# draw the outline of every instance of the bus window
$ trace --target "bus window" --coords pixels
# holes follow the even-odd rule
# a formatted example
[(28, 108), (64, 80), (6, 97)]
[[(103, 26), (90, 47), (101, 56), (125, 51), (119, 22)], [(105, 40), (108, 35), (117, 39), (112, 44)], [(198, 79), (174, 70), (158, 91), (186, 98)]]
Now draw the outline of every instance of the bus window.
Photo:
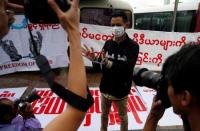
[[(135, 29), (146, 30), (164, 31), (170, 32), (171, 30), (172, 20), (173, 16), (173, 12), (171, 11), (169, 12), (159, 12), (143, 13), (139, 13), (134, 15), (135, 21), (135, 26), (134, 24)], [(175, 32), (194, 32), (195, 26), (195, 19), (196, 21), (195, 15), (196, 17), (196, 11), (194, 10), (192, 11), (179, 11), (177, 12), (177, 16), (175, 26)]]
[(150, 13), (143, 13), (141, 14), (135, 14), (134, 19), (135, 17), (135, 26), (134, 24), (135, 29), (148, 30), (152, 29), (151, 28), (151, 24), (152, 14)]
[(175, 27), (175, 32), (194, 32), (195, 26), (195, 21), (196, 11), (179, 11), (177, 14), (176, 22)]
[(151, 13), (147, 13), (135, 14), (135, 29), (146, 30), (164, 31), (170, 31), (171, 27), (172, 19), (172, 12), (153, 12)]
[[(134, 22), (133, 22), (135, 30), (136, 29), (142, 30), (146, 30), (163, 31), (170, 32), (172, 28), (172, 22), (174, 9), (174, 5), (172, 3), (171, 5), (167, 5), (154, 7), (148, 7), (136, 8), (134, 11)], [(178, 6), (176, 17), (175, 26), (174, 32), (195, 32), (195, 28), (198, 28), (195, 26), (198, 26), (198, 23), (196, 22), (198, 18), (197, 12), (198, 8), (198, 4), (200, 7), (200, 3), (198, 2), (192, 2), (188, 3), (180, 3)], [(147, 25), (147, 21), (149, 22)]]
[(112, 16), (113, 11), (123, 11), (127, 14), (128, 18), (128, 23), (129, 27), (127, 28), (131, 28), (132, 26), (132, 15), (131, 11), (127, 10), (117, 9), (114, 10), (109, 8), (81, 8), (81, 14), (80, 21), (81, 23), (92, 24), (106, 26), (110, 26), (111, 14)]
[(172, 13), (170, 12), (160, 12), (158, 13), (154, 13), (152, 19), (152, 26), (151, 30), (162, 31), (170, 31), (171, 27), (172, 19)]

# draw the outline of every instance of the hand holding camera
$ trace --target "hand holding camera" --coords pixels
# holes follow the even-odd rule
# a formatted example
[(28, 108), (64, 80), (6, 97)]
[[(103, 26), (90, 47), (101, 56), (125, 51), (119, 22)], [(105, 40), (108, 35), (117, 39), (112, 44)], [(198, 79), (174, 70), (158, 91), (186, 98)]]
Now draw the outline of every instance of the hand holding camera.
[(24, 98), (22, 98), (15, 100), (15, 106), (16, 104), (19, 108), (18, 112), (22, 115), (24, 119), (28, 119), (32, 117), (34, 117), (33, 110), (31, 104), (33, 101), (41, 98), (36, 92), (36, 90), (32, 90), (34, 91), (31, 91), (30, 95), (28, 95)]
[(55, 11), (62, 26), (66, 31), (70, 31), (69, 28), (72, 29), (77, 29), (79, 30), (80, 15), (80, 11), (78, 6), (79, 0), (73, 0), (69, 2), (70, 7), (68, 11), (65, 11), (61, 10), (57, 3), (56, 4), (55, 0), (48, 0), (48, 2), (51, 8)]
[(25, 101), (24, 106), (23, 108), (19, 108), (19, 114), (22, 115), (22, 116), (25, 120), (30, 118), (33, 117), (34, 117), (33, 109), (31, 105), (31, 103), (26, 102)]
[(157, 99), (155, 95), (152, 103), (152, 104), (150, 113), (148, 117), (149, 117), (153, 119), (155, 120), (153, 121), (159, 121), (163, 115), (165, 111), (165, 109), (162, 105), (162, 101)]
[(147, 118), (144, 126), (144, 130), (142, 131), (154, 131), (154, 128), (155, 130), (159, 121), (163, 115), (165, 111), (165, 109), (162, 105), (162, 101), (157, 99), (156, 96), (155, 96), (153, 100), (150, 112)]
[(155, 89), (157, 92), (156, 98), (157, 100), (161, 100), (162, 102), (162, 106), (165, 108), (167, 108), (171, 106), (171, 105), (167, 92), (168, 87), (168, 83), (166, 79), (164, 78), (164, 74), (161, 73), (161, 74), (151, 71), (147, 70), (149, 69), (143, 68), (135, 68), (134, 71), (133, 76), (133, 80), (136, 85), (141, 86), (145, 86), (149, 88)]

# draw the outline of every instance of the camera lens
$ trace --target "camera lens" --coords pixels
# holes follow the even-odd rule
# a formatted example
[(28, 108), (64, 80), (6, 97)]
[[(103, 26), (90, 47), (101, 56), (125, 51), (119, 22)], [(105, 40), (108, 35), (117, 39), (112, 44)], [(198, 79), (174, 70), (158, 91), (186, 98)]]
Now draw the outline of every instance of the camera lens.
[(147, 70), (149, 69), (143, 68), (135, 68), (134, 71), (133, 75), (133, 79), (134, 83), (138, 86), (145, 86), (149, 88), (155, 89), (157, 92), (157, 99), (160, 99), (161, 100), (164, 107), (167, 108), (171, 106), (167, 93), (167, 89), (168, 85), (167, 81), (163, 78), (161, 74), (151, 71)]
[(150, 88), (157, 89), (157, 86), (159, 83), (161, 76), (159, 73), (154, 72), (147, 70), (149, 69), (143, 68), (135, 68), (134, 71), (133, 76), (133, 80), (136, 85), (141, 86), (145, 86)]

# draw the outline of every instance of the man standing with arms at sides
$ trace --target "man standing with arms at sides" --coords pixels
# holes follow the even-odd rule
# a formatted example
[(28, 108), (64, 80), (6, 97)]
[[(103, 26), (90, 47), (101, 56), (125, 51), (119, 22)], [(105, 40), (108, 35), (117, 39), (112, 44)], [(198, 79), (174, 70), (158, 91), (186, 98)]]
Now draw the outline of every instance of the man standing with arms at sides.
[(123, 131), (127, 131), (128, 129), (127, 103), (128, 95), (130, 91), (132, 82), (132, 78), (133, 70), (137, 60), (139, 49), (138, 44), (129, 38), (125, 31), (128, 25), (128, 18), (124, 12), (115, 12), (112, 16), (111, 21), (111, 25), (113, 28), (113, 33), (114, 37), (106, 42), (103, 48), (100, 56), (95, 56), (93, 48), (88, 48), (85, 44), (85, 49), (83, 49), (83, 53), (87, 58), (91, 60), (93, 64), (93, 68), (96, 69), (101, 70), (103, 74), (100, 84), (101, 100), (101, 107), (102, 111), (101, 120), (101, 131), (107, 131), (108, 121), (108, 117), (112, 102), (114, 102), (118, 110), (119, 116), (121, 121), (121, 125), (120, 130)]

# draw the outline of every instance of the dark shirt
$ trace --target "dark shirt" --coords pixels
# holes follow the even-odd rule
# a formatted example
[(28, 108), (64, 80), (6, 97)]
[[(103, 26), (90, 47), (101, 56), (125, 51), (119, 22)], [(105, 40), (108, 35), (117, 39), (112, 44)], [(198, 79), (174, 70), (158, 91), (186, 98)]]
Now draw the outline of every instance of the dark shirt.
[[(131, 88), (132, 82), (132, 80), (133, 70), (136, 63), (139, 51), (139, 45), (128, 37), (128, 35), (126, 35), (126, 39), (118, 43), (118, 42), (111, 40), (106, 41), (104, 46), (102, 50), (106, 53), (106, 58), (111, 61), (113, 63), (111, 68), (107, 68), (104, 64), (101, 68), (101, 64), (99, 64), (95, 62), (93, 62), (93, 66), (95, 69), (99, 69), (102, 71), (103, 75), (100, 84), (100, 89), (101, 93), (103, 93), (111, 95), (118, 98), (122, 98), (129, 94)], [(100, 57), (97, 61), (101, 61)]]
[(39, 121), (35, 118), (31, 118), (26, 120), (24, 120), (22, 116), (19, 115), (13, 119), (11, 123), (12, 124), (4, 124), (0, 125), (0, 131), (37, 131), (41, 130), (41, 125)]

